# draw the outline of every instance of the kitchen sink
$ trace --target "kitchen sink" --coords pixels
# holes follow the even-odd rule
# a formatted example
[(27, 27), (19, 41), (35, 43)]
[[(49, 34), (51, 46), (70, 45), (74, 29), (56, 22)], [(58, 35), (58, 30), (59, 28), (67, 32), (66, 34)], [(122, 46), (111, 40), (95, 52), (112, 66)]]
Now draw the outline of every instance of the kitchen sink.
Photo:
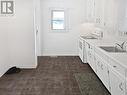
[(90, 36), (80, 36), (84, 39), (98, 39), (96, 37)]
[(108, 52), (118, 53), (122, 53), (126, 52), (126, 51), (113, 46), (100, 46), (100, 48)]

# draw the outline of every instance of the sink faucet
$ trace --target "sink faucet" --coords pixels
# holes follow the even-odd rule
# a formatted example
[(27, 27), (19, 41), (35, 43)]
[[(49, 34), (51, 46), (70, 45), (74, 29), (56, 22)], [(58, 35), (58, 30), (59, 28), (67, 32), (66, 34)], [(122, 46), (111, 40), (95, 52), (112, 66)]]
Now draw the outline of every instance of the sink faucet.
[(122, 49), (124, 49), (124, 45), (126, 42), (125, 40), (122, 44), (114, 43)]

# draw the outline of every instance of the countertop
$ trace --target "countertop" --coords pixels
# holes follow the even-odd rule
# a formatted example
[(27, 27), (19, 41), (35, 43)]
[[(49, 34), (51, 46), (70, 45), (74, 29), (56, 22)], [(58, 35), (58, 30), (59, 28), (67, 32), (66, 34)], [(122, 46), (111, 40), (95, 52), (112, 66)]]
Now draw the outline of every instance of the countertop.
[(115, 39), (109, 38), (105, 38), (104, 40), (104, 38), (100, 40), (98, 39), (86, 39), (80, 38), (86, 41), (85, 42), (89, 43), (91, 45), (95, 48), (97, 49), (104, 54), (108, 56), (106, 57), (108, 57), (120, 64), (122, 66), (126, 68), (127, 68), (127, 53), (126, 52), (124, 53), (115, 53), (107, 52), (104, 50), (98, 47), (101, 46), (115, 46), (115, 43), (122, 43), (122, 42), (127, 40), (126, 38), (120, 39), (122, 38)]

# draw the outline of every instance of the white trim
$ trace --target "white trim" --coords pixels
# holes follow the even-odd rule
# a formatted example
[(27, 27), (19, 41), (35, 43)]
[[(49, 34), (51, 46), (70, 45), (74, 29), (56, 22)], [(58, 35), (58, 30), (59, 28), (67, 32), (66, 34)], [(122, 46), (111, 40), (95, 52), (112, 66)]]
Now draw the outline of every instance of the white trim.
[(42, 54), (42, 56), (79, 56), (79, 54), (73, 53), (66, 54), (68, 53), (64, 54)]

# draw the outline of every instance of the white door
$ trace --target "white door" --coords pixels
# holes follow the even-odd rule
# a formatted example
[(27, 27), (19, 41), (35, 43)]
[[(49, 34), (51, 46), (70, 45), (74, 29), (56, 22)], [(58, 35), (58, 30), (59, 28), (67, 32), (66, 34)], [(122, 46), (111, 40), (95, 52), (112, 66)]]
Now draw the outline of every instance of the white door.
[(125, 79), (114, 71), (113, 68), (110, 68), (109, 72), (110, 78), (111, 94), (112, 95), (125, 95)]

